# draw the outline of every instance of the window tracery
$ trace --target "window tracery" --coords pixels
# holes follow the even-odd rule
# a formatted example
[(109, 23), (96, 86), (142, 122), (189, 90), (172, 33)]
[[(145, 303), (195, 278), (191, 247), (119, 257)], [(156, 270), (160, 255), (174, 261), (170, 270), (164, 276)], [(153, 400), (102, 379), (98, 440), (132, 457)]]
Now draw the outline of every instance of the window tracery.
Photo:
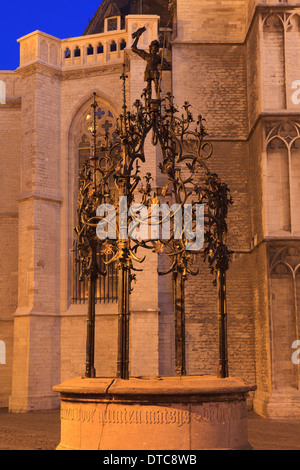
[(300, 246), (294, 245), (286, 246), (273, 246), (269, 247), (270, 298), (272, 317), (273, 345), (273, 360), (275, 368), (275, 385), (277, 389), (288, 386), (298, 389), (300, 386), (298, 369), (293, 366), (291, 359), (291, 349), (293, 342), (299, 338), (300, 286)]
[[(113, 142), (119, 141), (116, 134), (116, 117), (115, 112), (106, 105), (99, 99), (96, 100), (100, 103), (96, 111), (97, 143), (98, 149), (108, 139)], [(78, 160), (78, 168), (82, 167), (84, 163), (91, 155), (93, 147), (93, 137), (92, 133), (94, 128), (94, 120), (89, 107), (87, 107), (80, 124), (77, 142)], [(112, 303), (117, 302), (117, 273), (116, 269), (113, 265), (108, 268), (108, 275), (100, 277), (97, 281), (97, 288), (96, 299), (97, 303)], [(78, 259), (77, 239), (74, 239), (73, 246), (73, 274), (72, 297), (72, 303), (77, 304), (86, 304), (88, 297), (88, 286), (86, 281), (80, 279), (80, 263)]]
[(267, 216), (267, 233), (271, 234), (283, 232), (287, 232), (291, 234), (300, 233), (300, 188), (299, 184), (300, 170), (300, 123), (291, 121), (282, 121), (280, 122), (266, 123), (266, 137), (267, 159), (266, 184)]

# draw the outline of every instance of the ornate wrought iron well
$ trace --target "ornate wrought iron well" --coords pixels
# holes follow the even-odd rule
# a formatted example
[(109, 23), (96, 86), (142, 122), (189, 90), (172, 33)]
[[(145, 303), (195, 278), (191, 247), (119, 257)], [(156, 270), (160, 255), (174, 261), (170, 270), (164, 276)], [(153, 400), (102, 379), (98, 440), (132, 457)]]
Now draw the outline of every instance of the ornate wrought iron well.
[[(105, 266), (115, 263), (118, 270), (118, 302), (119, 308), (117, 377), (129, 380), (129, 342), (130, 296), (136, 271), (142, 270), (135, 265), (142, 264), (145, 258), (139, 258), (139, 249), (149, 249), (170, 260), (170, 267), (159, 275), (173, 275), (175, 327), (175, 375), (186, 375), (185, 346), (185, 286), (189, 276), (195, 276), (200, 272), (192, 269), (195, 256), (201, 254), (208, 261), (218, 290), (219, 302), (219, 358), (218, 377), (228, 378), (226, 284), (226, 273), (229, 267), (231, 253), (226, 244), (227, 227), (226, 223), (228, 208), (232, 201), (227, 185), (221, 182), (217, 174), (210, 172), (206, 162), (213, 154), (212, 144), (207, 141), (203, 118), (199, 115), (195, 122), (189, 102), (185, 102), (181, 115), (174, 105), (171, 93), (161, 98), (161, 71), (169, 66), (159, 48), (157, 40), (150, 44), (150, 52), (138, 50), (138, 41), (145, 28), (135, 32), (132, 51), (140, 55), (146, 62), (145, 80), (148, 84), (140, 100), (136, 101), (132, 110), (128, 109), (126, 97), (126, 65), (121, 78), (123, 85), (123, 111), (119, 118), (114, 140), (106, 136), (106, 143), (97, 147), (96, 93), (94, 96), (93, 109), (94, 123), (92, 130), (94, 143), (91, 156), (79, 171), (78, 223), (75, 229), (78, 237), (78, 254), (82, 268), (81, 277), (89, 281), (88, 299), (86, 378), (96, 377), (94, 363), (95, 341), (95, 286), (97, 278), (106, 274)], [(147, 165), (145, 142), (149, 135), (152, 139), (152, 144), (160, 149), (161, 155), (160, 170), (166, 183), (160, 187), (152, 187), (153, 178), (149, 172), (141, 179), (141, 165)], [(204, 217), (204, 247), (200, 250), (190, 248), (191, 239), (199, 221), (195, 215), (200, 204), (205, 206)], [(156, 222), (157, 237), (142, 238), (132, 237), (133, 229), (151, 219)], [(169, 238), (160, 237), (165, 221), (162, 215), (153, 214), (153, 208), (160, 203), (177, 208), (170, 211), (169, 228)], [(100, 239), (97, 235), (97, 227), (107, 224), (107, 212), (99, 210), (99, 206), (108, 210), (113, 208), (115, 215), (107, 229), (112, 238)], [(128, 208), (135, 203), (140, 203), (149, 210), (146, 215), (128, 212)], [(192, 207), (189, 218), (183, 216), (181, 211), (187, 203)]]

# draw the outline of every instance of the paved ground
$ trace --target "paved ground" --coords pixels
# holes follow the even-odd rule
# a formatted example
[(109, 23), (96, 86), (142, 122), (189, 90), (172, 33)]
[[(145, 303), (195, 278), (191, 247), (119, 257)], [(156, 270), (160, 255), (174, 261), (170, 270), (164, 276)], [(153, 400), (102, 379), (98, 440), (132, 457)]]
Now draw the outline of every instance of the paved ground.
[(249, 415), (248, 425), (249, 433), (249, 441), (254, 450), (300, 450), (300, 421), (287, 421), (267, 420), (251, 412)]
[[(60, 438), (60, 430), (59, 411), (53, 411), (29, 413), (25, 414), (9, 414), (7, 409), (0, 409), (0, 450), (54, 450), (59, 442)], [(249, 441), (255, 450), (300, 450), (300, 421), (290, 422), (266, 420), (250, 412), (249, 417)]]
[(59, 411), (50, 411), (30, 413), (20, 414), (10, 414), (7, 409), (0, 408), (0, 450), (54, 450), (60, 439), (60, 424)]

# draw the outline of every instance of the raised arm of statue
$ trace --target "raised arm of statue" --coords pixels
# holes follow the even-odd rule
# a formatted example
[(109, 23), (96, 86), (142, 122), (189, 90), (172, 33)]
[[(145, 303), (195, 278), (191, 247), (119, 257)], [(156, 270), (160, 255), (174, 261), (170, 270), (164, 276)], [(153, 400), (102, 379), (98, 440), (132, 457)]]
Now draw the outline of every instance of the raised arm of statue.
[(146, 30), (146, 29), (144, 26), (143, 28), (139, 28), (136, 32), (132, 34), (132, 38), (135, 39), (134, 43), (133, 43), (131, 48), (133, 52), (141, 57), (145, 60), (147, 60), (148, 54), (147, 52), (143, 50), (138, 48), (138, 42), (141, 36)]
[(155, 86), (156, 99), (159, 99), (160, 95), (160, 85), (162, 70), (166, 68), (168, 69), (171, 67), (165, 59), (164, 61), (160, 52), (160, 43), (156, 40), (152, 41), (149, 47), (149, 53), (137, 47), (140, 36), (146, 31), (146, 27), (144, 27), (137, 30), (132, 36), (135, 40), (131, 48), (133, 52), (143, 58), (147, 65), (145, 71), (144, 79), (148, 86), (146, 87), (148, 99), (152, 99), (152, 82)]

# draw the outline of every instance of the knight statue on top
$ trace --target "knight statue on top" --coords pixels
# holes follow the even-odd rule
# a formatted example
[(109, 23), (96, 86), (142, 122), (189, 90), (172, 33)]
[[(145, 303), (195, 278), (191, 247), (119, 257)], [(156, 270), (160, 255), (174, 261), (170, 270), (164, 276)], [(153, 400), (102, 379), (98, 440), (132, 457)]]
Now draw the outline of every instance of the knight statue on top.
[(146, 31), (145, 27), (139, 29), (131, 36), (135, 40), (131, 48), (134, 53), (138, 55), (145, 60), (147, 64), (144, 79), (147, 84), (146, 91), (148, 99), (152, 97), (152, 82), (154, 82), (155, 90), (156, 94), (156, 98), (159, 99), (161, 90), (160, 87), (162, 70), (170, 70), (170, 65), (163, 56), (163, 53), (160, 53), (160, 43), (156, 40), (152, 41), (149, 47), (149, 53), (144, 50), (138, 48), (138, 42), (142, 34)]

